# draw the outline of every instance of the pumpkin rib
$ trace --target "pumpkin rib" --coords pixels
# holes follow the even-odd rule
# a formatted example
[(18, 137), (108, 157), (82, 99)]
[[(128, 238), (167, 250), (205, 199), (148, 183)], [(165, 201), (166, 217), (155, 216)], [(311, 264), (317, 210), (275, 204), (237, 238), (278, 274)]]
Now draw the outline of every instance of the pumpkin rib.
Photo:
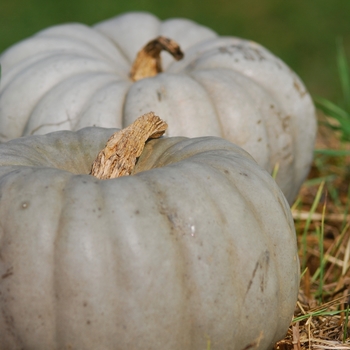
[[(232, 76), (232, 80), (242, 88), (236, 89), (240, 92), (245, 92), (253, 101), (247, 105), (257, 106), (260, 111), (260, 117), (258, 121), (265, 132), (262, 134), (254, 130), (254, 120), (251, 112), (245, 112), (244, 115), (249, 115), (252, 125), (250, 124), (252, 136), (262, 140), (259, 142), (250, 142), (249, 145), (258, 145), (252, 149), (241, 140), (239, 135), (232, 135), (223, 133), (224, 137), (231, 141), (236, 141), (250, 153), (254, 155), (259, 164), (271, 173), (278, 161), (280, 161), (280, 171), (278, 175), (278, 179), (285, 179), (285, 182), (292, 181), (295, 175), (294, 159), (292, 159), (293, 165), (287, 174), (286, 171), (291, 164), (283, 153), (288, 152), (289, 155), (294, 153), (296, 141), (294, 133), (290, 133), (283, 117), (286, 113), (279, 107), (278, 102), (257, 83), (251, 85), (249, 80), (238, 72), (233, 72), (222, 68), (222, 74), (229, 78)], [(190, 74), (195, 76), (199, 73), (209, 74), (210, 70), (198, 71)], [(266, 145), (268, 151), (262, 147), (263, 139), (270, 140)], [(226, 111), (222, 117), (228, 115), (235, 115), (234, 111)], [(290, 139), (287, 145), (283, 144), (280, 140), (286, 138)], [(226, 127), (229, 131), (234, 130), (235, 125)], [(238, 130), (244, 130), (244, 126), (237, 125)], [(260, 157), (256, 148), (261, 148), (261, 152)], [(239, 106), (234, 106), (230, 103), (233, 109), (239, 109)], [(220, 102), (216, 100), (215, 105), (220, 107)], [(219, 69), (215, 69), (217, 75), (220, 71)], [(285, 196), (291, 194), (286, 191)], [(226, 101), (232, 99), (228, 98), (224, 99)], [(210, 86), (209, 83), (204, 86)], [(244, 100), (240, 97), (239, 100)]]
[(149, 40), (158, 36), (160, 24), (160, 20), (155, 16), (146, 12), (132, 12), (130, 13), (126, 13), (112, 18), (106, 21), (103, 21), (94, 25), (93, 28), (97, 31), (109, 37), (115, 45), (117, 45), (127, 58), (128, 62), (132, 63), (138, 52)]
[(157, 147), (152, 148), (157, 145), (157, 140), (148, 140), (146, 148), (136, 164), (135, 173), (136, 174), (142, 171), (138, 168), (144, 169), (146, 161), (147, 163), (146, 170), (163, 167), (183, 161), (184, 154), (188, 158), (196, 156), (200, 154), (226, 150), (230, 151), (234, 151), (242, 156), (253, 159), (247, 152), (233, 144), (218, 137), (210, 137), (210, 147), (208, 144), (209, 137), (201, 137), (193, 139), (182, 137), (176, 137), (166, 138), (166, 137), (161, 140), (166, 146), (157, 152)]
[[(31, 63), (29, 62), (39, 60), (41, 56), (46, 55), (50, 56), (63, 55), (68, 53), (71, 55), (90, 58), (104, 61), (116, 69), (120, 69), (123, 65), (125, 71), (127, 73), (129, 65), (128, 61), (121, 62), (116, 66), (117, 55), (118, 51), (114, 52), (112, 57), (111, 54), (106, 55), (97, 50), (86, 41), (85, 42), (74, 40), (71, 35), (63, 38), (63, 39), (56, 35), (54, 37), (42, 35), (41, 32), (32, 37), (21, 42), (13, 47), (13, 49), (5, 51), (1, 56), (1, 62), (3, 69), (12, 70), (18, 66), (25, 70)], [(31, 49), (33, 52), (31, 55)], [(15, 65), (12, 61), (16, 63)]]
[[(57, 315), (58, 319), (57, 324), (62, 326), (57, 328), (58, 348), (64, 347), (69, 341), (73, 342), (74, 335), (83, 332), (95, 333), (99, 327), (106, 328), (109, 319), (110, 322), (114, 307), (112, 303), (107, 309), (108, 300), (114, 300), (118, 295), (108, 297), (108, 292), (115, 283), (113, 278), (109, 278), (110, 284), (103, 282), (104, 278), (110, 275), (110, 270), (107, 266), (107, 257), (111, 258), (110, 242), (111, 238), (110, 233), (106, 230), (109, 216), (107, 214), (108, 209), (105, 204), (105, 197), (101, 189), (102, 182), (87, 175), (74, 175), (69, 178), (64, 190), (64, 209), (61, 215), (62, 223), (61, 230), (62, 234), (57, 247), (60, 253), (58, 266), (60, 275), (60, 288), (55, 289), (59, 295), (59, 302), (56, 303), (58, 311)], [(104, 345), (102, 331), (99, 345), (95, 341), (91, 344), (81, 336), (80, 340), (81, 344), (76, 346), (83, 348), (96, 348), (100, 346), (110, 348), (107, 344)], [(78, 293), (74, 293), (77, 273), (80, 277), (80, 286)], [(77, 317), (68, 317), (72, 307), (77, 311)], [(85, 227), (83, 239), (79, 235), (80, 227)], [(89, 200), (84, 199), (81, 195), (83, 191), (89, 194)], [(78, 209), (85, 206), (86, 216)], [(104, 290), (99, 289), (102, 282), (105, 286)], [(102, 217), (104, 225), (98, 225)], [(71, 250), (71, 244), (76, 248)], [(106, 334), (110, 338), (112, 334)]]
[[(187, 75), (170, 75), (167, 73), (161, 73), (155, 77), (143, 79), (136, 82), (132, 85), (125, 99), (124, 118), (124, 122), (128, 125), (132, 123), (139, 115), (152, 111), (161, 116), (168, 124), (173, 126), (165, 133), (169, 136), (202, 136), (220, 136), (220, 130), (212, 104), (207, 100), (202, 99), (207, 97), (207, 93), (203, 87)], [(200, 119), (201, 123), (198, 124), (196, 119)], [(177, 88), (181, 85), (181, 91)]]
[[(23, 135), (33, 135), (39, 130), (47, 132), (67, 129), (67, 123), (69, 123), (69, 129), (76, 130), (85, 126), (80, 124), (82, 117), (87, 110), (96, 103), (103, 103), (97, 99), (100, 92), (102, 96), (99, 98), (105, 98), (102, 93), (108, 91), (114, 92), (117, 86), (124, 90), (123, 85), (128, 85), (125, 81), (105, 73), (97, 72), (94, 74), (84, 72), (79, 74), (73, 75), (69, 78), (62, 80), (44, 94), (37, 103), (26, 124)], [(99, 123), (100, 126), (108, 127), (111, 123), (107, 119), (103, 122)], [(120, 93), (113, 97), (116, 104), (120, 103)], [(56, 123), (49, 122), (54, 119)], [(85, 89), (87, 84), (90, 89)], [(118, 124), (123, 124), (121, 119)], [(114, 123), (116, 118), (113, 114)], [(56, 98), (60, 96), (59, 100)]]
[[(126, 53), (123, 50), (119, 43), (114, 40), (112, 36), (109, 35), (109, 33), (102, 30), (101, 32), (98, 24), (97, 24), (92, 27), (96, 32), (106, 36), (117, 49), (120, 54), (124, 60), (127, 64), (128, 71), (130, 68), (130, 66), (132, 62), (128, 57)], [(114, 61), (113, 63), (115, 64), (116, 59), (114, 57)], [(119, 65), (119, 62), (118, 63)]]
[[(95, 91), (91, 99), (87, 102), (78, 119), (74, 129), (75, 130), (91, 126), (98, 126), (108, 128), (114, 127), (117, 121), (117, 125), (125, 125), (122, 115), (123, 115), (124, 103), (125, 99), (123, 98), (127, 93), (132, 83), (119, 80), (114, 82), (111, 82), (100, 88), (99, 90)], [(111, 110), (108, 106), (104, 110), (99, 106), (102, 104), (115, 107)]]
[[(116, 57), (117, 57), (120, 65), (122, 63), (127, 67), (130, 60), (126, 60), (124, 55), (120, 48), (108, 38), (92, 28), (83, 24), (77, 23), (71, 24), (63, 24), (47, 28), (39, 32), (34, 36), (48, 38), (50, 42), (54, 41), (61, 37), (78, 42), (78, 46), (82, 45), (90, 50), (93, 55), (96, 55), (96, 50), (98, 54), (103, 53), (103, 59), (106, 60), (115, 65)], [(56, 50), (60, 48), (55, 45)], [(122, 58), (124, 62), (119, 61)], [(76, 45), (75, 49), (77, 49)]]
[[(12, 112), (16, 112), (16, 120), (13, 118), (7, 121), (2, 118), (0, 120), (0, 129), (6, 130), (9, 134), (13, 133), (14, 125), (18, 128), (19, 124), (23, 124), (20, 129), (13, 137), (18, 137), (23, 134), (25, 126), (24, 127), (25, 119), (29, 115), (31, 115), (36, 106), (36, 104), (48, 90), (57, 85), (71, 74), (70, 70), (76, 75), (87, 71), (81, 63), (81, 58), (75, 61), (76, 65), (72, 71), (71, 61), (72, 57), (70, 57), (70, 63), (66, 62), (69, 65), (65, 68), (63, 64), (60, 65), (61, 71), (53, 74), (58, 77), (58, 81), (50, 82), (44, 68), (42, 68), (40, 74), (41, 78), (39, 83), (35, 78), (26, 80), (26, 76), (32, 76), (32, 70), (36, 70), (37, 64), (42, 65), (43, 62), (36, 63), (28, 69), (21, 75), (17, 75), (16, 79), (12, 80), (10, 84), (3, 90), (0, 96), (0, 101), (13, 101), (13, 108), (8, 104), (2, 104), (2, 113), (7, 114), (6, 107), (10, 107)], [(34, 98), (26, 94), (26, 98), (22, 98), (21, 104), (17, 104), (15, 95), (12, 95), (15, 90), (23, 91), (26, 90), (32, 91), (33, 89), (32, 85), (35, 85), (35, 90), (40, 92)], [(59, 59), (58, 57), (48, 58), (49, 65), (53, 65)], [(55, 72), (46, 64), (46, 71)], [(97, 71), (98, 67), (94, 66), (93, 71)], [(97, 63), (94, 61), (90, 61), (90, 65)], [(42, 89), (37, 89), (39, 85)], [(23, 105), (28, 107), (23, 109)], [(22, 113), (26, 109), (26, 114)], [(80, 64), (81, 68), (77, 68)]]
[[(12, 266), (13, 274), (1, 282), (2, 290), (8, 301), (1, 305), (6, 308), (12, 315), (11, 332), (19, 331), (21, 342), (30, 347), (28, 340), (31, 336), (25, 329), (40, 329), (43, 323), (47, 326), (46, 330), (50, 329), (45, 321), (45, 314), (50, 314), (52, 310), (52, 305), (45, 302), (45, 297), (51, 294), (44, 285), (48, 277), (47, 271), (52, 267), (50, 262), (52, 257), (46, 246), (50, 238), (47, 232), (54, 229), (51, 213), (55, 215), (55, 207), (59, 211), (60, 201), (49, 201), (50, 197), (45, 195), (52, 189), (44, 186), (48, 183), (52, 184), (55, 180), (53, 173), (57, 174), (57, 170), (23, 167), (15, 176), (7, 177), (10, 181), (4, 184), (2, 175), (1, 188), (4, 196), (0, 207), (2, 218), (6, 219), (5, 228), (9, 242), (3, 248), (3, 256), (7, 266)], [(53, 209), (41, 219), (33, 222), (34, 213), (39, 207), (47, 209), (48, 204)], [(46, 332), (39, 338), (42, 347), (50, 348), (47, 342)], [(18, 188), (20, 193), (13, 200), (9, 201), (4, 198), (11, 198), (11, 194), (15, 193)], [(14, 211), (18, 221), (15, 226), (11, 221)], [(34, 285), (37, 289), (34, 294), (28, 292)], [(61, 172), (59, 177), (71, 175)], [(43, 171), (48, 175), (41, 178), (37, 174), (44, 175)], [(33, 223), (28, 231), (28, 221)], [(36, 240), (38, 236), (44, 238)], [(30, 180), (32, 185), (27, 185)], [(42, 195), (37, 195), (36, 190)], [(36, 310), (31, 314), (30, 310)], [(28, 317), (29, 313), (34, 317)], [(18, 312), (23, 313), (21, 317)], [(41, 265), (42, 260), (45, 264)], [(7, 211), (6, 215), (3, 210)], [(34, 281), (30, 276), (34, 277)]]
[[(173, 243), (174, 256), (176, 257), (176, 263), (174, 267), (177, 276), (179, 276), (181, 290), (179, 292), (182, 299), (187, 301), (180, 304), (176, 310), (176, 314), (179, 314), (178, 324), (173, 325), (176, 327), (174, 333), (183, 334), (183, 332), (179, 329), (186, 329), (187, 331), (185, 336), (182, 342), (189, 346), (193, 346), (193, 339), (191, 339), (191, 334), (193, 334), (192, 327), (196, 323), (193, 319), (189, 320), (188, 314), (192, 315), (194, 311), (188, 311), (193, 309), (190, 296), (192, 294), (188, 287), (186, 282), (190, 280), (190, 274), (188, 271), (188, 267), (185, 269), (188, 263), (188, 249), (186, 249), (186, 244), (182, 243), (181, 238), (178, 233), (179, 226), (184, 225), (183, 218), (179, 218), (176, 213), (176, 209), (169, 207), (168, 199), (169, 195), (166, 192), (166, 187), (163, 189), (159, 187), (159, 183), (149, 178), (149, 176), (145, 178), (144, 173), (140, 173), (136, 176), (138, 181), (142, 182), (147, 191), (151, 193), (150, 197), (155, 199), (152, 204), (160, 215), (167, 229), (164, 233), (169, 235)], [(186, 271), (185, 276), (183, 273), (184, 269)]]
[(162, 163), (162, 159), (171, 156), (173, 153), (173, 148), (181, 141), (188, 139), (184, 137), (173, 137), (171, 138), (161, 138), (164, 142), (162, 149), (158, 148), (152, 148), (155, 140), (149, 139), (146, 143), (147, 146), (143, 153), (137, 160), (134, 170), (132, 174), (135, 175), (141, 172), (161, 167), (165, 165), (165, 163)]
[[(249, 90), (244, 88), (238, 78), (239, 73), (234, 76), (232, 71), (216, 69), (215, 70), (197, 71), (192, 72), (191, 76), (203, 86), (211, 97), (213, 106), (215, 106), (218, 119), (222, 126), (222, 137), (232, 142), (239, 144), (249, 153), (254, 154), (255, 157), (266, 170), (271, 170), (269, 159), (271, 158), (271, 148), (268, 142), (269, 138), (267, 132), (266, 121), (261, 111), (261, 106), (257, 104)], [(227, 115), (231, 116), (227, 121)]]
[[(252, 205), (253, 201), (249, 198), (248, 193), (245, 186), (239, 186), (235, 183), (231, 183), (235, 188), (234, 192), (239, 194), (240, 198), (243, 202), (247, 203), (246, 207), (250, 210), (259, 226), (263, 228), (264, 219), (261, 212), (260, 215), (255, 209), (258, 205)], [(268, 242), (268, 251), (276, 252), (274, 248), (275, 246), (275, 241), (272, 237), (270, 238), (265, 234), (266, 230), (262, 229), (261, 232), (265, 237), (265, 242)], [(285, 300), (282, 300), (279, 295), (272, 295), (276, 304), (279, 306), (275, 309), (282, 310), (285, 306)], [(283, 337), (283, 334), (278, 330), (276, 324), (276, 328), (273, 331), (270, 338), (275, 338), (275, 339)], [(251, 167), (250, 171), (244, 174), (243, 178), (248, 177), (256, 176), (256, 175)], [(275, 270), (278, 275), (277, 280), (280, 281), (284, 280), (285, 276), (280, 274), (280, 270), (278, 270), (275, 265)], [(265, 176), (266, 177), (259, 177), (261, 181), (269, 180), (265, 182), (267, 186), (262, 188), (267, 188), (270, 181), (269, 177)], [(288, 216), (289, 225), (293, 226), (290, 214)], [(268, 262), (274, 266), (274, 259), (269, 258)], [(289, 306), (289, 312), (292, 313), (294, 309), (294, 307)], [(299, 269), (295, 269), (295, 274), (299, 275)], [(249, 161), (244, 161), (246, 166), (252, 162)], [(280, 205), (285, 215), (286, 213), (285, 208)], [(288, 247), (287, 241), (285, 244), (280, 246)], [(293, 233), (290, 229), (290, 235), (292, 239)], [(283, 321), (286, 323), (286, 327), (288, 327), (288, 321)], [(278, 285), (285, 287), (281, 282)], [(256, 267), (260, 264), (259, 259), (256, 266)], [(253, 273), (253, 279), (255, 274), (255, 269)], [(197, 155), (194, 160), (196, 162)], [(264, 215), (268, 215), (266, 212)], [(206, 158), (208, 161), (208, 156)], [(256, 197), (253, 198), (256, 200)], [(271, 234), (271, 231), (268, 233)], [(216, 168), (213, 164), (214, 168)], [(266, 207), (269, 205), (268, 203)]]
[(215, 116), (217, 117), (218, 121), (219, 128), (220, 130), (220, 134), (224, 136), (225, 134), (225, 129), (226, 129), (223, 124), (222, 118), (220, 118), (220, 114), (218, 108), (218, 106), (214, 103), (214, 99), (213, 98), (210, 94), (210, 92), (206, 85), (204, 84), (198, 79), (196, 77), (194, 74), (189, 74), (190, 77), (195, 81), (206, 91), (207, 99), (208, 100), (209, 100), (214, 110)]

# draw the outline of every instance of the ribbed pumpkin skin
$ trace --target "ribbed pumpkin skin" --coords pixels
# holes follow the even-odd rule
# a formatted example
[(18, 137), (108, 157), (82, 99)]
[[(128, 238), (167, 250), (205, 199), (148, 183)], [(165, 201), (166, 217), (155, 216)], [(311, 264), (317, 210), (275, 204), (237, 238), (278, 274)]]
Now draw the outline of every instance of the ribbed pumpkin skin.
[[(270, 173), (277, 162), (279, 166), (277, 182), (291, 204), (308, 172), (312, 159), (316, 128), (315, 110), (311, 98), (298, 76), (279, 59), (257, 43), (233, 37), (220, 37), (210, 29), (184, 19), (170, 19), (163, 22), (149, 13), (127, 13), (90, 27), (80, 24), (67, 24), (49, 28), (10, 48), (1, 55), (2, 77), (0, 88), (0, 143), (23, 135), (40, 134), (58, 130), (77, 130), (85, 126), (125, 127), (142, 114), (153, 110), (170, 124), (167, 135), (192, 137), (205, 136), (219, 136), (241, 146), (253, 156), (259, 164)], [(159, 35), (163, 35), (178, 41), (185, 54), (184, 59), (176, 63), (167, 53), (163, 53), (164, 73), (133, 83), (129, 78), (132, 63), (138, 51), (149, 41)]]
[(253, 349), (268, 349), (285, 334), (293, 313), (299, 286), (299, 267), (294, 226), (288, 205), (282, 193), (268, 173), (260, 168), (247, 153), (227, 141), (217, 138), (165, 138), (149, 141), (137, 164), (136, 175), (109, 180), (99, 180), (87, 174), (93, 159), (114, 130), (97, 128), (87, 128), (78, 132), (62, 131), (42, 136), (34, 136), (13, 140), (0, 145), (0, 316), (1, 350), (24, 349), (109, 349), (196, 350), (206, 349), (209, 340), (212, 349), (241, 349), (253, 343)]

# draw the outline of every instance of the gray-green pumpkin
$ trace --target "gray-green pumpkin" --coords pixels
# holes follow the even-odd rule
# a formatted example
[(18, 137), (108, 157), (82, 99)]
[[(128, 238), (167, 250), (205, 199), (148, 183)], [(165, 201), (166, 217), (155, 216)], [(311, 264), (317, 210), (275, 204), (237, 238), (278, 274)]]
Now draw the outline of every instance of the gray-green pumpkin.
[(274, 342), (284, 337), (292, 317), (299, 287), (299, 264), (294, 226), (288, 203), (272, 178), (245, 151), (223, 139), (211, 137), (193, 138), (163, 138), (149, 141), (137, 163), (134, 175), (110, 180), (100, 180), (88, 175), (92, 162), (114, 129), (86, 128), (77, 132), (61, 131), (45, 135), (19, 138), (0, 145), (0, 350), (31, 349), (180, 350), (221, 349), (270, 349)]

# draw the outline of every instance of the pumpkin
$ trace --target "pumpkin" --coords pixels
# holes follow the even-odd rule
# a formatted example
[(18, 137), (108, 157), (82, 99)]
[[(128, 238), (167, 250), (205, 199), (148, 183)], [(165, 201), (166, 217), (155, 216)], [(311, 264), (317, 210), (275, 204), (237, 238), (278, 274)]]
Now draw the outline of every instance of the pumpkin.
[[(279, 169), (276, 180), (291, 204), (295, 198), (301, 185), (308, 173), (312, 159), (316, 129), (315, 110), (310, 96), (299, 77), (279, 59), (260, 45), (254, 42), (233, 37), (220, 37), (212, 30), (186, 19), (170, 19), (163, 21), (148, 13), (137, 12), (124, 14), (96, 24), (92, 27), (77, 23), (54, 26), (44, 30), (6, 50), (0, 57), (2, 76), (0, 95), (0, 143), (23, 135), (42, 134), (63, 129), (76, 130), (88, 126), (115, 127), (122, 128), (133, 122), (136, 116), (152, 110), (157, 114), (165, 116), (170, 127), (166, 135), (191, 137), (208, 136), (219, 136), (239, 145), (249, 152), (261, 166), (271, 173), (276, 165)], [(144, 45), (159, 35), (175, 40), (184, 51), (184, 58), (177, 62), (166, 52), (162, 54), (163, 73), (133, 81), (130, 77), (133, 62)]]
[(286, 333), (294, 310), (299, 284), (299, 267), (294, 226), (290, 210), (283, 194), (271, 177), (243, 150), (228, 141), (214, 137), (187, 138), (183, 137), (165, 137), (147, 142), (132, 175), (108, 180), (100, 180), (88, 174), (94, 159), (114, 130), (94, 127), (76, 131), (62, 131), (19, 138), (0, 145), (0, 316), (1, 350), (22, 349), (180, 349), (184, 350), (217, 349), (268, 349)]

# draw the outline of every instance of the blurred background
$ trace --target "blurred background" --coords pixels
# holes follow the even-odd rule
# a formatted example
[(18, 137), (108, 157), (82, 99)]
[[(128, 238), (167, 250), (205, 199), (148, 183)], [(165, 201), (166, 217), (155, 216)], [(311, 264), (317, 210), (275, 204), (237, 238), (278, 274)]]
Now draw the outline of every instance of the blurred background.
[(0, 0), (0, 52), (22, 39), (27, 37), (46, 27), (67, 22), (81, 22), (89, 25), (128, 11), (148, 11), (163, 19), (174, 17), (185, 17), (210, 27), (221, 35), (237, 36), (256, 41), (267, 48), (287, 63), (302, 79), (313, 96), (323, 96), (337, 103), (342, 99), (340, 83), (338, 77), (336, 59), (336, 40), (342, 39), (348, 58), (350, 58), (350, 0), (178, 0), (174, 1), (154, 0), (58, 0)]

